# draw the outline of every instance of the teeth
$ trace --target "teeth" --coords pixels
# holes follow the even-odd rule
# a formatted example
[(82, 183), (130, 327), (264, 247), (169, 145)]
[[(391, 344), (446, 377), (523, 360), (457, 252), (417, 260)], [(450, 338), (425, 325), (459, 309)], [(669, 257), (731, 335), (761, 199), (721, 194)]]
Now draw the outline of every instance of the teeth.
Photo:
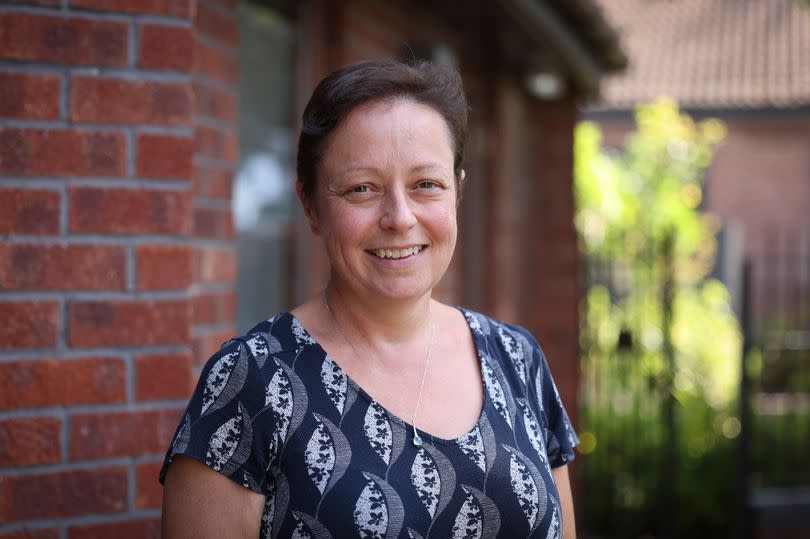
[(383, 258), (398, 259), (410, 256), (416, 254), (421, 250), (421, 246), (416, 246), (411, 248), (401, 249), (383, 249), (381, 248), (376, 250), (375, 253), (379, 258)]

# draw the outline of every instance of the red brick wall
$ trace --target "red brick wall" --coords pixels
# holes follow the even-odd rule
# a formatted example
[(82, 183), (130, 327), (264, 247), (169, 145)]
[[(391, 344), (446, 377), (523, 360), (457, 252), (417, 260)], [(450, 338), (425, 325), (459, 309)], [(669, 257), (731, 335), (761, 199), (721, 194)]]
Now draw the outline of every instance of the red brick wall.
[(0, 537), (158, 537), (161, 492), (156, 473), (194, 380), (192, 358), (201, 361), (232, 331), (235, 265), (229, 204), (230, 180), (236, 160), (236, 29), (233, 2), (195, 4), (195, 0), (58, 0), (50, 2), (18, 2), (0, 7)]
[(197, 102), (194, 119), (193, 169), (191, 173), (194, 186), (192, 236), (193, 240), (192, 286), (193, 362), (198, 369), (210, 355), (235, 334), (236, 303), (235, 288), (237, 262), (234, 239), (235, 235), (231, 212), (231, 185), (238, 158), (238, 93), (237, 89), (238, 69), (237, 57), (238, 29), (235, 13), (237, 0), (198, 0), (196, 9), (195, 58), (192, 80)]

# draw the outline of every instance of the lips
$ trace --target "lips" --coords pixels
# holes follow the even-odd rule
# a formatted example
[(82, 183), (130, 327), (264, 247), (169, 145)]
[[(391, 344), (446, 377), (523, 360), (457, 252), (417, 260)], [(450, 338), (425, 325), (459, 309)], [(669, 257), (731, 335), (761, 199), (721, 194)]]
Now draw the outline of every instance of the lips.
[(418, 245), (405, 248), (383, 248), (373, 249), (369, 251), (372, 254), (381, 259), (400, 259), (415, 255), (422, 251), (425, 246), (423, 245)]

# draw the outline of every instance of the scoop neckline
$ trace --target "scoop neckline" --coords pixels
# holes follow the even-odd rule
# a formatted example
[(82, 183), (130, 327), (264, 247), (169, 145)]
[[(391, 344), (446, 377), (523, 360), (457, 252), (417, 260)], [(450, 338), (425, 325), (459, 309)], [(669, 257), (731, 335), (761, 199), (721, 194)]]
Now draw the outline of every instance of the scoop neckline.
[[(479, 336), (472, 327), (468, 315), (475, 316), (471, 312), (461, 307), (455, 306), (454, 308), (461, 312), (471, 336), (472, 336), (475, 354), (478, 361), (483, 397), (481, 411), (475, 424), (465, 432), (457, 437), (448, 439), (437, 436), (418, 427), (416, 429), (422, 439), (427, 440), (434, 444), (445, 445), (458, 444), (481, 426), (490, 403), (489, 393), (484, 372), (484, 359), (481, 349), (483, 343), (479, 342)], [(354, 388), (356, 392), (370, 404), (376, 404), (394, 422), (403, 426), (409, 431), (413, 431), (414, 425), (391, 411), (375, 399), (340, 366), (328, 353), (318, 340), (314, 337), (299, 319), (290, 311), (285, 312), (295, 321), (312, 343), (308, 346), (315, 346), (323, 357), (322, 362), (328, 357), (339, 371), (346, 377), (347, 384)]]

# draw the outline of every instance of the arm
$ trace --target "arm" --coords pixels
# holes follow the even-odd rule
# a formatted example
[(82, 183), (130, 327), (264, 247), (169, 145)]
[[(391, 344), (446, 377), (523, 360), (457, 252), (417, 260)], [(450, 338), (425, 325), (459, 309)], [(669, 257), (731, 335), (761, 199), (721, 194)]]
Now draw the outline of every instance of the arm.
[(243, 487), (225, 476), (190, 458), (177, 455), (169, 466), (165, 480), (162, 516), (162, 537), (166, 539), (187, 538), (200, 539), (225, 537), (242, 538), (258, 538), (265, 499), (263, 495)]
[(560, 497), (562, 514), (562, 527), (564, 539), (575, 539), (576, 535), (574, 509), (569, 477), (568, 466), (564, 465), (551, 470)]

